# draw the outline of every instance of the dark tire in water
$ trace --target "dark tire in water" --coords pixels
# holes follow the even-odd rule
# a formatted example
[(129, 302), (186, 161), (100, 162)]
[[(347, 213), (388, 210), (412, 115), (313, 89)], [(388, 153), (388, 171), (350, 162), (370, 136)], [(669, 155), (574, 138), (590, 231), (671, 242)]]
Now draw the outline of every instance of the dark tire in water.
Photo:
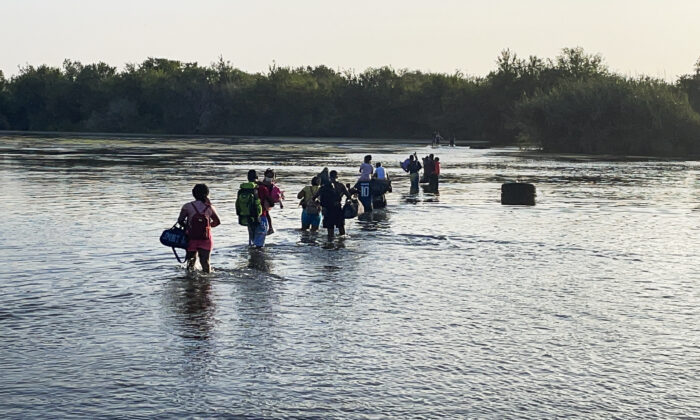
[(504, 183), (501, 187), (501, 205), (535, 205), (536, 190), (534, 184), (524, 183)]

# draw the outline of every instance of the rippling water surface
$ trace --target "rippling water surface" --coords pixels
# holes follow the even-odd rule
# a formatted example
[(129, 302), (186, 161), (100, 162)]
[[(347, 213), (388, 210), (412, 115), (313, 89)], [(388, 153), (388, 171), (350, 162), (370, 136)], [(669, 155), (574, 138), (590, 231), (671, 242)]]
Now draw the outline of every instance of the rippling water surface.
[[(700, 411), (700, 163), (694, 162), (641, 161), (635, 162), (583, 161), (520, 155), (513, 150), (432, 149), (372, 144), (297, 144), (267, 140), (231, 142), (184, 139), (41, 139), (0, 137), (0, 212), (2, 216), (0, 282), (0, 412), (4, 418), (53, 417), (354, 417), (599, 417), (647, 418), (695, 417)], [(328, 243), (324, 236), (298, 232), (300, 212), (293, 197), (323, 165), (340, 171), (342, 180), (350, 182), (366, 152), (387, 165), (396, 179), (388, 208), (363, 221), (349, 221), (347, 236)], [(213, 274), (187, 273), (158, 241), (159, 232), (172, 225), (196, 182), (206, 182), (224, 223), (214, 230)], [(284, 209), (273, 210), (275, 233), (262, 253), (247, 249), (247, 231), (236, 223), (234, 196), (248, 169), (274, 167), (288, 198)], [(434, 151), (441, 157), (443, 174), (440, 195), (408, 193), (408, 179), (395, 164), (416, 149), (421, 156)], [(518, 179), (536, 184), (538, 195), (536, 207), (500, 206), (500, 183)]]

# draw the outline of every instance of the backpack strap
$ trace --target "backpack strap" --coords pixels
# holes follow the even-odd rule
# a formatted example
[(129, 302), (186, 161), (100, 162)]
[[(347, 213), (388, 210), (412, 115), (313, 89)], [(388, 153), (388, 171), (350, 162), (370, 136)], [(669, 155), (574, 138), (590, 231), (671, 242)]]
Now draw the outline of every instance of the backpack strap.
[(205, 215), (206, 210), (210, 207), (208, 203), (207, 205), (205, 202), (205, 207), (203, 211), (201, 212), (198, 211), (196, 207), (195, 202), (191, 202), (192, 206), (194, 209), (196, 214), (199, 215)]
[(173, 246), (172, 248), (173, 252), (178, 262), (181, 263), (185, 262), (187, 260), (181, 260), (181, 259), (178, 255), (175, 248)]

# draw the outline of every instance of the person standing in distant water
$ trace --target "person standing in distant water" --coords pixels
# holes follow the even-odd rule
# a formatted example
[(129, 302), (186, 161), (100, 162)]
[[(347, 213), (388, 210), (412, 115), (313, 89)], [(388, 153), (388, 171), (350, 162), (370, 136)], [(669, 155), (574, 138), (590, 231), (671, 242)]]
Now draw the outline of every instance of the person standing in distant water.
[(372, 202), (373, 208), (386, 208), (386, 200), (385, 195), (387, 192), (391, 192), (391, 185), (390, 180), (385, 168), (383, 167), (381, 162), (377, 162), (374, 174), (370, 183), (370, 187), (372, 196)]
[(411, 188), (411, 194), (414, 194), (418, 192), (419, 182), (419, 173), (422, 168), (421, 164), (418, 161), (416, 152), (409, 157), (410, 161), (408, 165), (408, 171), (410, 175)]
[(455, 136), (453, 135), (450, 140), (450, 147), (455, 147)]
[(374, 181), (382, 185), (381, 192), (382, 194), (387, 192), (391, 192), (391, 181), (387, 172), (385, 168), (383, 167), (381, 161), (376, 163), (375, 171), (373, 177)]
[(376, 179), (389, 181), (389, 178), (385, 168), (383, 167), (381, 162), (377, 162), (375, 166), (374, 176)]
[(318, 192), (320, 188), (320, 179), (318, 176), (314, 176), (311, 180), (311, 185), (307, 185), (299, 192), (297, 197), (301, 200), (300, 204), (302, 207), (301, 224), (304, 231), (310, 228), (312, 232), (316, 232), (318, 230), (321, 220), (321, 207), (319, 202), (314, 197)]
[(423, 180), (420, 182), (423, 183), (429, 182), (430, 176), (432, 175), (434, 168), (434, 156), (435, 155), (431, 154), (429, 155), (424, 157), (423, 160)]
[(186, 227), (186, 231), (188, 236), (188, 246), (186, 254), (187, 268), (193, 270), (198, 255), (203, 272), (211, 272), (210, 257), (213, 246), (213, 240), (211, 234), (211, 229), (221, 224), (218, 214), (208, 198), (209, 190), (206, 184), (196, 184), (192, 190), (192, 193), (195, 200), (187, 203), (182, 207), (178, 219), (178, 223), (182, 226)]
[(372, 198), (370, 185), (371, 177), (373, 173), (373, 168), (371, 164), (372, 155), (365, 155), (364, 160), (359, 169), (360, 175), (357, 183), (355, 186), (358, 192), (359, 199), (363, 206), (366, 212), (372, 211)]
[(321, 187), (314, 197), (318, 197), (323, 210), (323, 227), (328, 230), (328, 240), (334, 237), (335, 228), (338, 228), (339, 235), (345, 235), (345, 219), (341, 202), (343, 195), (350, 199), (350, 194), (345, 186), (337, 180), (338, 175), (336, 170), (329, 172), (329, 179), (322, 179), (322, 183)]
[(371, 178), (372, 173), (373, 175), (373, 168), (371, 164), (372, 156), (367, 154), (364, 158), (364, 162), (361, 165), (359, 171), (360, 175), (358, 179), (359, 182), (367, 181), (368, 182)]
[(438, 192), (439, 184), (440, 166), (440, 162), (439, 157), (435, 157), (433, 163), (434, 167), (433, 171), (430, 176), (429, 183), (429, 187), (432, 192), (436, 193)]

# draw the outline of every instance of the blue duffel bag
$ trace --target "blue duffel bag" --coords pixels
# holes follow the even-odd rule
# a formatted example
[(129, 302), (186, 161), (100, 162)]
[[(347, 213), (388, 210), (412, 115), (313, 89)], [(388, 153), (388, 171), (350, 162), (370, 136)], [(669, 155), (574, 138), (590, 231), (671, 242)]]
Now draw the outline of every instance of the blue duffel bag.
[(172, 248), (174, 254), (178, 262), (182, 263), (183, 261), (178, 255), (175, 249), (178, 248), (183, 249), (187, 249), (188, 243), (188, 239), (184, 228), (178, 226), (177, 222), (172, 228), (163, 231), (160, 237), (160, 242), (164, 245)]

